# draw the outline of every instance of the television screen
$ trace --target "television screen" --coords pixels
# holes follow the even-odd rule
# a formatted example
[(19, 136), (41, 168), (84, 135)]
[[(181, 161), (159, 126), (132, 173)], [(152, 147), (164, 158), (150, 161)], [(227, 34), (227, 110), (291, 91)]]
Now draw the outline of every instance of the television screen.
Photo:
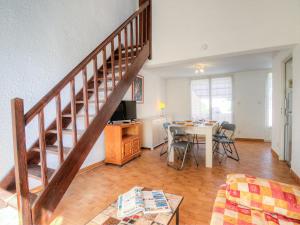
[(111, 121), (115, 121), (128, 120), (132, 120), (136, 119), (136, 101), (122, 101), (119, 105), (118, 107), (111, 118), (110, 122)]
[(124, 101), (125, 109), (126, 120), (132, 120), (136, 119), (136, 101)]

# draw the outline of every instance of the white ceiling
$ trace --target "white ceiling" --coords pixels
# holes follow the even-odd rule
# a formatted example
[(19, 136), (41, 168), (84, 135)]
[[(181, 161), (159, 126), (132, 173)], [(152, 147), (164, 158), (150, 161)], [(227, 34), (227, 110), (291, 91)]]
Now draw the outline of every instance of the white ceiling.
[[(212, 75), (222, 74), (226, 74), (244, 71), (269, 69), (272, 68), (272, 58), (273, 52), (267, 52), (263, 53), (256, 53), (240, 55), (232, 56), (221, 56), (203, 59), (204, 60), (193, 60), (193, 62), (178, 62), (175, 64), (169, 65), (155, 66), (146, 66), (144, 70), (154, 72), (158, 74), (164, 78), (189, 77), (194, 77)], [(195, 64), (199, 64), (204, 65), (204, 73), (195, 74)]]

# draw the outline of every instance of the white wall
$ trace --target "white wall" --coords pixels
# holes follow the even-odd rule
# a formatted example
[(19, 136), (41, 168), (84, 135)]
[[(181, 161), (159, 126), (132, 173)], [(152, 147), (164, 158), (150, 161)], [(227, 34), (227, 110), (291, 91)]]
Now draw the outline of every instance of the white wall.
[[(10, 105), (10, 99), (17, 97), (25, 99), (25, 112), (29, 109), (86, 56), (102, 41), (134, 12), (137, 6), (137, 1), (127, 0), (120, 1), (116, 0), (107, 1), (103, 0), (92, 0), (88, 1), (80, 0), (61, 0), (43, 1), (31, 0), (27, 1), (13, 0), (8, 1), (0, 0), (0, 59), (1, 63), (0, 72), (1, 79), (0, 98), (0, 122), (1, 126), (0, 135), (0, 180), (13, 165), (12, 133), (11, 128)], [(100, 144), (90, 158), (91, 162), (103, 159), (103, 144)]]
[(284, 99), (283, 95), (284, 91), (284, 66), (283, 62), (287, 60), (288, 58), (292, 56), (292, 51), (288, 50), (276, 53), (273, 57), (272, 67), (273, 81), (273, 104), (272, 109), (273, 107), (272, 128), (272, 148), (278, 155), (280, 159), (284, 159), (284, 141), (283, 137), (284, 133), (283, 129), (284, 125), (283, 116), (283, 107)]
[[(137, 104), (137, 117), (140, 119), (161, 115), (161, 111), (159, 107), (159, 103), (162, 102), (166, 103), (165, 81), (164, 79), (160, 77), (157, 73), (151, 71), (145, 70), (141, 70), (139, 74), (143, 76), (144, 76), (144, 103), (142, 104)], [(130, 87), (124, 98), (124, 100), (131, 100), (132, 98), (132, 94), (131, 89)]]
[(300, 95), (300, 44), (294, 49), (293, 54), (293, 68), (294, 72), (293, 85), (294, 89), (293, 90), (293, 100), (294, 98), (293, 105), (293, 135), (292, 154), (292, 159), (291, 166), (294, 172), (296, 172), (299, 177), (300, 177), (300, 128), (300, 101), (299, 103)]
[(283, 99), (284, 93), (284, 63), (289, 57), (293, 56), (293, 119), (292, 156), (291, 169), (300, 177), (300, 138), (299, 140), (300, 132), (300, 101), (299, 103), (300, 95), (300, 45), (297, 45), (293, 50), (280, 52), (273, 57), (273, 116), (272, 147), (276, 152), (279, 156), (280, 159), (284, 160), (284, 130), (283, 109), (284, 103)]
[[(231, 74), (233, 78), (233, 98), (234, 122), (237, 126), (237, 130), (236, 137), (246, 138), (269, 139), (270, 134), (270, 130), (265, 128), (265, 88), (267, 75), (270, 70), (261, 70), (259, 71), (248, 71)], [(185, 120), (191, 118), (190, 86), (191, 78), (178, 78), (176, 79), (170, 79), (166, 80), (167, 112), (172, 116), (174, 120)]]
[(263, 70), (261, 71), (251, 71), (236, 73), (233, 75), (234, 81), (234, 121), (237, 126), (236, 136), (243, 138), (252, 138), (270, 140), (270, 130), (266, 128), (266, 103), (265, 99), (266, 93), (266, 86), (267, 76), (269, 71)]
[(166, 80), (166, 108), (167, 114), (171, 116), (175, 121), (178, 120), (186, 120), (191, 118), (191, 113), (190, 92), (190, 79), (186, 78), (180, 78), (176, 79), (170, 79)]
[[(300, 39), (300, 0), (254, 0), (250, 1), (230, 0), (216, 0), (212, 1), (202, 0), (190, 0), (186, 1), (178, 0), (153, 0), (153, 60), (150, 64), (160, 64), (215, 55), (225, 54), (265, 48), (282, 46), (299, 43)], [(207, 50), (202, 49), (204, 44), (207, 44)]]

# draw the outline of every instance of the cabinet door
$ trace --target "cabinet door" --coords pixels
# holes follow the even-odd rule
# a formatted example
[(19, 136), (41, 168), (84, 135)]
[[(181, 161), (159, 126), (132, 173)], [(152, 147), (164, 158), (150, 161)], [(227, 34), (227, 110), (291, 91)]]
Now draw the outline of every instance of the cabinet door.
[(134, 154), (140, 151), (140, 140), (137, 138), (133, 140), (132, 145), (132, 153)]
[(123, 143), (122, 154), (122, 159), (124, 159), (130, 157), (132, 154), (132, 143), (131, 141), (127, 141)]

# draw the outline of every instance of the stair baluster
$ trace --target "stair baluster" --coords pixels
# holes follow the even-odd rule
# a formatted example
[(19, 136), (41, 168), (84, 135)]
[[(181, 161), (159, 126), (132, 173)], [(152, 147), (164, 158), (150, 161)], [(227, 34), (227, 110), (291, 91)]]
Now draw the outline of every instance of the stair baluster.
[(121, 31), (118, 35), (118, 55), (119, 53), (118, 57), (119, 63), (118, 67), (119, 73), (119, 78), (122, 79), (122, 45), (121, 40), (122, 38)]
[(87, 129), (89, 125), (89, 113), (88, 96), (88, 88), (87, 75), (87, 71), (85, 66), (83, 70), (82, 69), (83, 86), (83, 97), (84, 105), (85, 121), (85, 129)]
[(106, 102), (108, 95), (108, 91), (107, 76), (107, 68), (106, 61), (107, 63), (106, 59), (107, 61), (106, 56), (106, 47), (105, 45), (102, 51), (103, 61), (103, 74), (104, 90), (104, 98)]
[(75, 82), (74, 77), (70, 82), (70, 86), (71, 104), (71, 109), (72, 127), (72, 132), (73, 148), (76, 145), (77, 141), (77, 128), (76, 111), (76, 107), (75, 90)]
[(140, 44), (143, 49), (144, 43), (144, 22), (143, 13), (142, 11), (139, 15), (140, 21)]
[(128, 55), (128, 36), (127, 25), (124, 30), (125, 40), (125, 56), (126, 64), (125, 62), (126, 71), (127, 73), (129, 64)]
[(94, 58), (93, 62), (94, 76), (93, 75), (94, 81), (93, 79), (94, 85), (94, 94), (95, 96), (94, 95), (95, 101), (95, 114), (98, 114), (99, 112), (99, 98), (98, 87), (99, 89), (98, 84), (98, 70), (97, 55)]
[(112, 91), (114, 90), (116, 85), (115, 80), (115, 57), (114, 52), (115, 54), (114, 43), (114, 38), (111, 42), (111, 60), (112, 76)]
[(43, 109), (39, 112), (38, 116), (39, 132), (39, 148), (40, 152), (41, 170), (41, 175), (43, 188), (45, 188), (48, 184), (47, 169), (46, 152), (45, 133), (45, 127), (44, 122), (45, 124), (44, 115), (44, 111)]
[(139, 51), (139, 39), (138, 24), (138, 16), (136, 16), (135, 19), (135, 37), (136, 47), (135, 45), (136, 49), (136, 56), (138, 55)]
[(131, 64), (133, 63), (134, 59), (134, 50), (133, 35), (133, 21), (131, 21), (130, 24), (130, 39), (131, 53), (131, 61), (130, 59)]

